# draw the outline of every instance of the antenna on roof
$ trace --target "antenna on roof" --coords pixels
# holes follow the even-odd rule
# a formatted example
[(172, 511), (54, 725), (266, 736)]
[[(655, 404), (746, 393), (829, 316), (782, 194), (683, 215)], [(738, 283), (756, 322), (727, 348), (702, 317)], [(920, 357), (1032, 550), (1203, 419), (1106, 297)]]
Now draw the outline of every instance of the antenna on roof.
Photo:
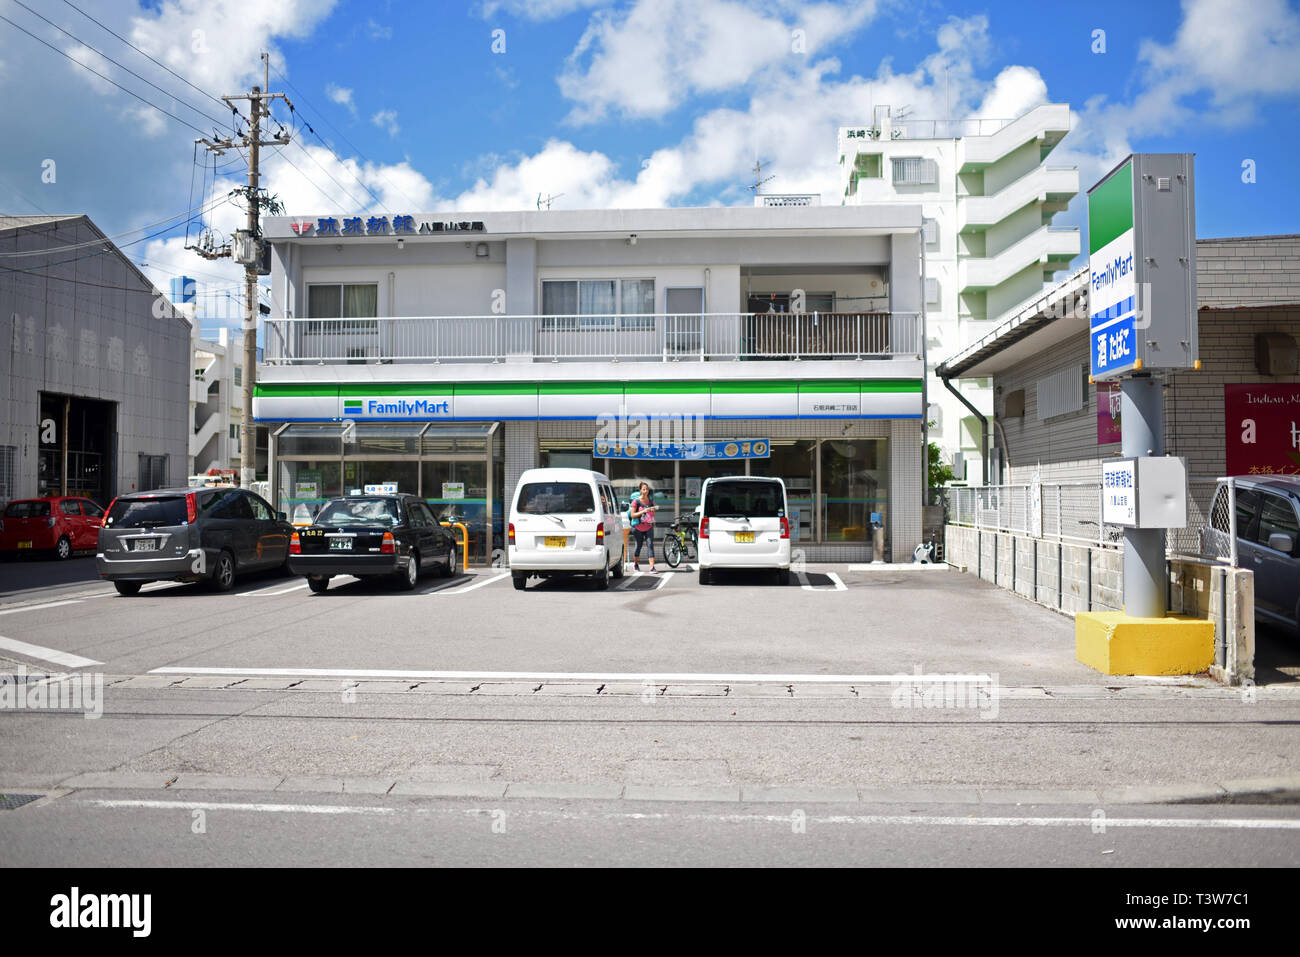
[(546, 209), (550, 209), (554, 200), (559, 198), (566, 194), (559, 194), (547, 195), (544, 199), (540, 192), (537, 199), (537, 209), (541, 210), (544, 202)]
[[(755, 176), (755, 182), (745, 187), (757, 196), (762, 186), (776, 178), (774, 174), (765, 178), (762, 175), (764, 162), (756, 159), (756, 163), (752, 170)], [(772, 164), (765, 164), (770, 166)]]

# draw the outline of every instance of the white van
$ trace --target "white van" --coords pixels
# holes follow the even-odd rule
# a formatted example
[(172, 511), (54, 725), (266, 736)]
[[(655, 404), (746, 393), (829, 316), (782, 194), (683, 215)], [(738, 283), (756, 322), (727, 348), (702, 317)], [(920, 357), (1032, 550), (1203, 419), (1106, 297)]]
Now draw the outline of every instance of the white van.
[(528, 470), (521, 475), (510, 510), (507, 534), (509, 563), (515, 589), (523, 590), (529, 577), (547, 578), (578, 575), (591, 576), (598, 589), (607, 589), (610, 577), (621, 578), (624, 573), (623, 522), (610, 480), (603, 473), (573, 468), (545, 468)]
[(714, 569), (777, 569), (780, 584), (787, 585), (790, 579), (791, 546), (786, 489), (781, 478), (750, 476), (725, 476), (707, 478), (701, 492), (701, 514), (698, 534), (699, 580), (702, 585), (712, 583)]

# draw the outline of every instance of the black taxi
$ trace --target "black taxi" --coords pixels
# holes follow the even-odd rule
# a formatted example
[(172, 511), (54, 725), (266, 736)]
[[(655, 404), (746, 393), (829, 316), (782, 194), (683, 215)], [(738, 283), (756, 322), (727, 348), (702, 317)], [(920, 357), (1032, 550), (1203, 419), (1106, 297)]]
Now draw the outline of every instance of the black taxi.
[(288, 564), (291, 574), (305, 576), (313, 593), (325, 592), (332, 575), (348, 575), (360, 578), (390, 577), (404, 590), (414, 589), (422, 569), (435, 568), (445, 577), (456, 575), (459, 549), (454, 532), (437, 521), (427, 503), (417, 496), (401, 494), (366, 494), (332, 499), (323, 506), (310, 526), (296, 530), (290, 539)]

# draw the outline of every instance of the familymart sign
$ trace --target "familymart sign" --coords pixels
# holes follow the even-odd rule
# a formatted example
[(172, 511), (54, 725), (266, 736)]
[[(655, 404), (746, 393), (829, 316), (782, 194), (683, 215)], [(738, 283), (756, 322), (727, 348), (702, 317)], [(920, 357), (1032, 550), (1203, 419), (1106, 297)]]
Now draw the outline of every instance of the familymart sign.
[(1089, 254), (1090, 371), (1095, 380), (1111, 379), (1135, 372), (1195, 368), (1198, 364), (1195, 287), (1195, 243), (1193, 161), (1192, 154), (1132, 154), (1088, 192)]

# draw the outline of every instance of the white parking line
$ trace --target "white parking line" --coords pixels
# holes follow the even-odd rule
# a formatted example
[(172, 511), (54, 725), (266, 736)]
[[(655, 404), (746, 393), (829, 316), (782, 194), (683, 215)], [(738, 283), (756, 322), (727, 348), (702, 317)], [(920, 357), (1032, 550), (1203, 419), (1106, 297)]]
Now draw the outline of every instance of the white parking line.
[(0, 649), (8, 650), (27, 656), (71, 668), (80, 668), (88, 666), (102, 664), (99, 661), (60, 651), (0, 636)]
[(446, 595), (458, 595), (492, 584), (510, 576), (510, 571), (505, 571), (480, 581), (476, 581), (471, 584), (448, 590), (437, 590), (429, 593), (429, 594), (441, 596)]
[(19, 607), (0, 611), (0, 615), (5, 615), (23, 612), (42, 610), (52, 608), (80, 603), (80, 599), (69, 600)]
[(291, 592), (300, 590), (309, 587), (305, 579), (302, 583), (285, 588), (279, 588), (275, 590), (262, 589), (248, 592), (237, 593), (241, 596), (249, 596), (268, 597), (286, 594)]
[(795, 574), (800, 579), (803, 590), (816, 591), (820, 592), (841, 591), (848, 591), (847, 587), (835, 573), (831, 572), (825, 573), (827, 578), (831, 580), (834, 586), (833, 588), (829, 588), (817, 586), (810, 584), (806, 573), (799, 572)]
[(959, 682), (988, 684), (994, 679), (988, 674), (902, 674), (853, 675), (672, 673), (662, 672), (640, 673), (583, 673), (389, 670), (382, 669), (264, 668), (162, 666), (151, 670), (149, 674), (322, 677), (439, 680), (536, 680), (545, 682), (600, 681), (611, 682), (642, 681), (682, 683), (772, 683), (781, 684), (812, 683), (857, 684)]
[(121, 809), (127, 808), (247, 811), (269, 813), (302, 813), (335, 815), (346, 814), (363, 814), (390, 815), (396, 813), (396, 809), (387, 807), (253, 803), (231, 803), (204, 801), (113, 800), (91, 799), (80, 803), (106, 808)]

